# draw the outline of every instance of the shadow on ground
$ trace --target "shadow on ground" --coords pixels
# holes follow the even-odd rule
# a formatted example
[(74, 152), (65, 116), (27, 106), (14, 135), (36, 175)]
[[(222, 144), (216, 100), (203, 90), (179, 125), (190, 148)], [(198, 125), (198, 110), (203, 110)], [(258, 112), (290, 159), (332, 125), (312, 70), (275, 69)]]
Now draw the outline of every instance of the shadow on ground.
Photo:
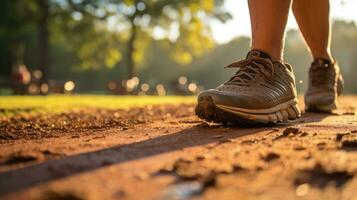
[[(37, 185), (38, 184), (62, 178), (112, 165), (165, 153), (173, 151), (180, 150), (184, 148), (208, 144), (219, 140), (216, 136), (222, 134), (222, 127), (214, 126), (203, 127), (201, 126), (197, 126), (192, 128), (186, 129), (179, 132), (150, 139), (134, 143), (123, 145), (86, 153), (70, 156), (62, 159), (49, 161), (42, 163), (11, 171), (0, 174), (0, 194), (6, 194)], [(269, 128), (244, 128), (236, 129), (226, 129), (225, 136), (226, 139), (232, 139), (271, 129)]]
[[(266, 127), (246, 127), (242, 128), (234, 127), (229, 128), (220, 126), (208, 126), (205, 124), (201, 124), (194, 127), (166, 135), (160, 136), (146, 140), (99, 150), (66, 157), (62, 159), (53, 160), (6, 172), (0, 174), (0, 195), (2, 195), (35, 186), (35, 185), (59, 179), (108, 166), (144, 158), (174, 151), (180, 150), (184, 148), (203, 145), (219, 141), (219, 137), (214, 137), (221, 135), (223, 130), (225, 139), (232, 139), (241, 137), (247, 135), (255, 134), (262, 131), (272, 130), (272, 126)], [(330, 115), (326, 114), (321, 114), (306, 113), (300, 120), (279, 126), (280, 127), (292, 125), (299, 123), (317, 122)]]

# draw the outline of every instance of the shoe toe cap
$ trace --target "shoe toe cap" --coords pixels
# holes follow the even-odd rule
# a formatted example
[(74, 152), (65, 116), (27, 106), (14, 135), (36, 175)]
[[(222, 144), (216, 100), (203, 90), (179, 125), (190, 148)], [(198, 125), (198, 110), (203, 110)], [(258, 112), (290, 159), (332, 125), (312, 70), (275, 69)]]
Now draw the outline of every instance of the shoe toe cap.
[(209, 90), (208, 90), (201, 92), (198, 96), (198, 102), (199, 102), (206, 98), (211, 98), (213, 102), (215, 105), (219, 105), (249, 109), (257, 109), (258, 106), (260, 109), (259, 105), (264, 105), (257, 99), (255, 99), (250, 96), (245, 95), (241, 94), (235, 94), (228, 92), (221, 91), (213, 89)]

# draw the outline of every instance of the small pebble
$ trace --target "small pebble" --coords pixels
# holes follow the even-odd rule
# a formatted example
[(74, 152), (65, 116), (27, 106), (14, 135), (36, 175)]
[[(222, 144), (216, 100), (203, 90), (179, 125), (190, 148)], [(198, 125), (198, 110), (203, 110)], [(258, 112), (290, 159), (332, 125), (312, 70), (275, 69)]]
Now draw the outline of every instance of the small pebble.
[(296, 195), (300, 197), (303, 196), (307, 195), (308, 191), (309, 193), (310, 185), (306, 183), (299, 185), (296, 189)]

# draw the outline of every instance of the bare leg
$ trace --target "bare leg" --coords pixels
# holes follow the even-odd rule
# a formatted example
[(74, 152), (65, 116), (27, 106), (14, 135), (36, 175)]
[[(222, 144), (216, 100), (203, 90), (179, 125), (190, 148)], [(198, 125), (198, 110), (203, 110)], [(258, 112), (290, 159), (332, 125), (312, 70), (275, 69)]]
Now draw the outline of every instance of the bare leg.
[(267, 53), (275, 60), (283, 60), (283, 53), (285, 29), (288, 17), (291, 1), (289, 0), (248, 0), (250, 14), (252, 34), (252, 49), (262, 50)]
[(296, 19), (303, 36), (311, 52), (314, 59), (319, 58), (329, 59), (327, 60), (334, 61), (331, 55), (330, 46), (330, 38), (331, 32), (329, 14), (330, 7), (329, 0), (295, 0), (292, 7), (294, 15)]

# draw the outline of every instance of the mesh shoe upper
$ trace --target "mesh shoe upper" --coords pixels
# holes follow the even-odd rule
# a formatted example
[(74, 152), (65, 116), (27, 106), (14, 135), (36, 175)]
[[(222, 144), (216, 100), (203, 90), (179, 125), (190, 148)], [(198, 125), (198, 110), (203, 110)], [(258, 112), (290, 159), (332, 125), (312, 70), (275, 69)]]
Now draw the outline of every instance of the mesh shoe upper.
[(308, 88), (305, 95), (305, 103), (308, 105), (314, 104), (315, 105), (327, 105), (332, 104), (336, 100), (337, 96), (341, 91), (343, 82), (342, 77), (340, 74), (340, 69), (336, 63), (331, 63), (327, 62), (322, 59), (316, 59), (311, 65), (309, 72), (309, 77)]
[(296, 98), (295, 79), (290, 65), (282, 63), (278, 61), (273, 61), (269, 58), (264, 58), (260, 56), (259, 51), (251, 51), (244, 60), (232, 63), (226, 67), (229, 68), (240, 68), (230, 79), (214, 89), (203, 92), (203, 94), (210, 93), (213, 97), (216, 104), (249, 109), (262, 109), (274, 107), (282, 103)]

